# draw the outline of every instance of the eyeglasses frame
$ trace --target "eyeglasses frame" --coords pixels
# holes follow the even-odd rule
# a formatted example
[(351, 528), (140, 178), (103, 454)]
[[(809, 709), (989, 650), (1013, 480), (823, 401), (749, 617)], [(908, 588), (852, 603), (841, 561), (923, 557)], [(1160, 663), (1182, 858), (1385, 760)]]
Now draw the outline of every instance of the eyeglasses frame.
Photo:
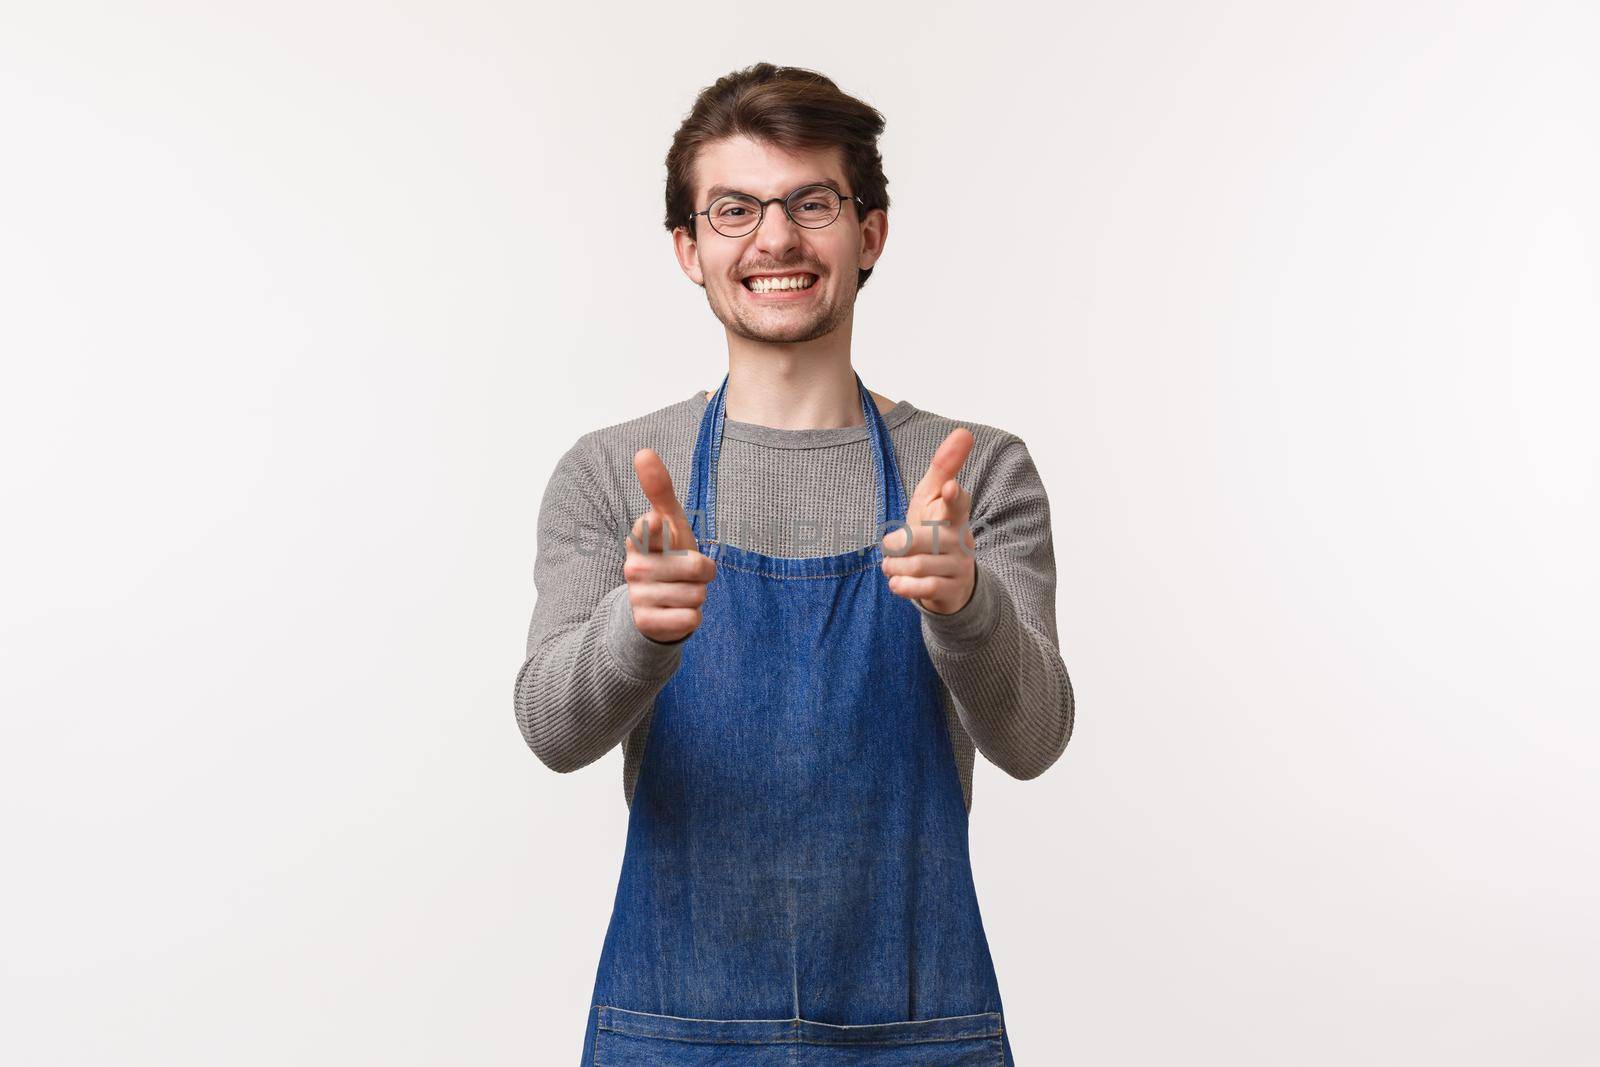
[[(737, 239), (747, 236), (757, 231), (764, 220), (766, 207), (773, 203), (781, 203), (787, 218), (798, 227), (810, 230), (819, 230), (831, 225), (842, 215), (842, 211), (827, 223), (820, 226), (807, 226), (799, 222), (790, 210), (788, 201), (799, 193), (812, 188), (825, 188), (839, 197), (842, 205), (847, 201), (854, 201), (858, 206), (858, 211), (866, 207), (864, 200), (854, 194), (843, 194), (838, 190), (819, 183), (809, 183), (793, 190), (785, 196), (758, 200), (751, 194), (737, 193), (728, 193), (713, 200), (707, 209), (690, 213), (688, 221), (692, 236), (697, 236), (696, 216), (705, 215), (712, 230), (720, 236)], [(755, 200), (760, 209), (754, 226), (747, 232), (731, 237), (716, 229), (709, 219), (712, 208), (721, 200), (735, 195)]]

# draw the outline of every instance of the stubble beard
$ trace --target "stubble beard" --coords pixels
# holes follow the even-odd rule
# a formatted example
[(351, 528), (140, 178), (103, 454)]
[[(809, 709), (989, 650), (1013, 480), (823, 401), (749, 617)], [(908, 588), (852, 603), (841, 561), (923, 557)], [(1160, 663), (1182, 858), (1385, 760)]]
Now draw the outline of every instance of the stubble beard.
[(852, 308), (848, 302), (832, 302), (824, 294), (807, 315), (796, 315), (779, 305), (773, 305), (770, 320), (763, 315), (763, 309), (753, 306), (739, 294), (733, 294), (734, 303), (730, 311), (719, 306), (719, 301), (713, 296), (711, 288), (707, 287), (706, 292), (709, 305), (714, 314), (730, 332), (744, 339), (768, 343), (796, 343), (810, 341), (830, 334), (846, 321)]

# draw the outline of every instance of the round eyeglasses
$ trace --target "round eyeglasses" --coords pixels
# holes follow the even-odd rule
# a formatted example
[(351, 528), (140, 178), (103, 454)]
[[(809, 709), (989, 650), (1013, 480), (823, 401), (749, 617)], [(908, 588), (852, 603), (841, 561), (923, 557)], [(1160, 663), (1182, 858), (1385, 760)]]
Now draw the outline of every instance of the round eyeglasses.
[(768, 204), (781, 203), (788, 218), (798, 226), (811, 229), (826, 227), (838, 218), (844, 199), (852, 200), (864, 208), (864, 201), (852, 194), (844, 196), (826, 185), (809, 185), (796, 190), (784, 197), (777, 197), (764, 201), (744, 193), (730, 193), (715, 199), (707, 210), (690, 213), (689, 220), (692, 229), (696, 216), (705, 215), (716, 232), (727, 237), (740, 237), (752, 232), (759, 226)]

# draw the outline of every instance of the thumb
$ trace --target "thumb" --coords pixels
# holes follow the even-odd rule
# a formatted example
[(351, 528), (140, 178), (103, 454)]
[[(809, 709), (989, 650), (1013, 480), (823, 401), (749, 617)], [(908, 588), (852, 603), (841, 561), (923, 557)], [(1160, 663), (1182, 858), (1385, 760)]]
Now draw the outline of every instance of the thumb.
[(675, 549), (693, 546), (695, 542), (692, 527), (676, 496), (669, 473), (659, 455), (649, 448), (642, 448), (635, 453), (633, 460), (638, 481), (653, 510), (659, 513), (667, 523), (669, 541), (666, 547)]

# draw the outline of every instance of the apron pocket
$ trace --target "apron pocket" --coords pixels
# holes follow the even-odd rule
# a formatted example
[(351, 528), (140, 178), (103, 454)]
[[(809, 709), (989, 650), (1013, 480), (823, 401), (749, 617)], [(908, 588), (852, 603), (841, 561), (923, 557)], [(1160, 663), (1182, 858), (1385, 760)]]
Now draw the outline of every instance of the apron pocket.
[(694, 1065), (739, 1065), (743, 1067), (787, 1067), (794, 1063), (823, 1067), (997, 1067), (1003, 1064), (1002, 1015), (992, 1012), (890, 1023), (839, 1025), (801, 1019), (703, 1019), (645, 1013), (599, 1004), (593, 1067), (690, 1067)]
[(794, 1020), (729, 1020), (694, 1018), (645, 1013), (602, 1004), (596, 1006), (597, 1018), (593, 1067), (724, 1067), (792, 1067), (798, 1023)]
[(902, 1022), (855, 1025), (838, 1025), (800, 1020), (801, 1062), (812, 1067), (854, 1067), (859, 1064), (874, 1067), (1000, 1067), (1004, 1064), (1003, 1023), (1000, 1012), (981, 1013)]

